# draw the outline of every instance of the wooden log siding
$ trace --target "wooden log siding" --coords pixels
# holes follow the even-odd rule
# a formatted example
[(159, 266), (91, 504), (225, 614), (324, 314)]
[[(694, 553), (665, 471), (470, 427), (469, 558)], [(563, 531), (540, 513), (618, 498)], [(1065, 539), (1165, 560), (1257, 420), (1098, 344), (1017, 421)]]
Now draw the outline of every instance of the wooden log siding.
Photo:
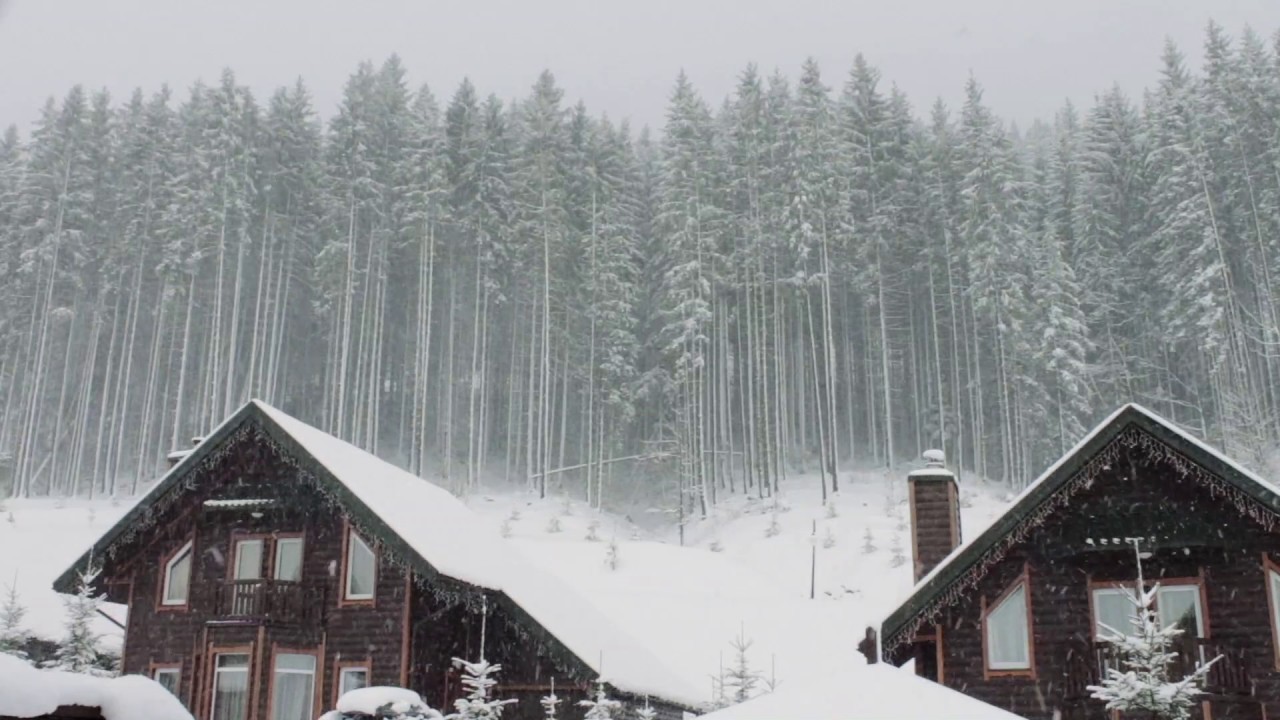
[[(1033, 720), (1051, 720), (1057, 713), (1072, 720), (1110, 720), (1109, 714), (1079, 686), (1080, 664), (1096, 661), (1090, 588), (1100, 584), (1132, 581), (1137, 573), (1132, 547), (1084, 543), (1092, 528), (1128, 525), (1128, 536), (1148, 536), (1153, 556), (1143, 562), (1148, 581), (1193, 579), (1201, 584), (1207, 635), (1215, 652), (1229, 653), (1230, 676), (1246, 673), (1254, 690), (1252, 697), (1211, 696), (1209, 716), (1198, 711), (1197, 717), (1255, 719), (1280, 717), (1280, 678), (1266, 571), (1269, 563), (1280, 558), (1280, 535), (1239, 516), (1233, 505), (1212, 496), (1207, 488), (1147, 459), (1136, 448), (1127, 453), (1094, 484), (1008, 555), (961, 601), (944, 612), (941, 654), (945, 685)], [(1028, 572), (1035, 676), (990, 676), (984, 673), (982, 611), (996, 601), (1022, 573)], [(1193, 518), (1200, 539), (1194, 544), (1185, 544), (1187, 532), (1180, 533), (1176, 544), (1165, 543), (1169, 518)], [(889, 659), (901, 664), (910, 648), (905, 647)]]

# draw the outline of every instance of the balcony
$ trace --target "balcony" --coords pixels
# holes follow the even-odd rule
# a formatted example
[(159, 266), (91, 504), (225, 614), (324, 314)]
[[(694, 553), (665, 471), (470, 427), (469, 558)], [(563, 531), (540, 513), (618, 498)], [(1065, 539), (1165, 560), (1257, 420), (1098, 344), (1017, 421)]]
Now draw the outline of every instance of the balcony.
[(265, 624), (292, 624), (297, 625), (319, 623), (323, 618), (323, 611), (326, 606), (324, 588), (291, 581), (263, 580), (236, 580), (219, 585), (214, 599), (212, 623)]
[[(1249, 698), (1253, 693), (1253, 681), (1248, 657), (1244, 648), (1209, 639), (1184, 636), (1177, 639), (1171, 651), (1177, 654), (1170, 667), (1170, 678), (1181, 678), (1195, 671), (1200, 663), (1219, 657), (1210, 670), (1205, 683), (1206, 699), (1235, 700)], [(1087, 647), (1071, 649), (1065, 687), (1066, 699), (1083, 702), (1092, 695), (1086, 687), (1097, 684), (1105, 677), (1107, 668), (1121, 668), (1115, 646), (1102, 642)]]

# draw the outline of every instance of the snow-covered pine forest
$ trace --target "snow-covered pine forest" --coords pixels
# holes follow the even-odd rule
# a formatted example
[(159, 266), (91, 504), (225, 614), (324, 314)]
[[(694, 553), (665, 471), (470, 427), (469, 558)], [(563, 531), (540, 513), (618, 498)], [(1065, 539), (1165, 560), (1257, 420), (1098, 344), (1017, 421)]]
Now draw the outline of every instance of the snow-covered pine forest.
[(638, 130), (572, 103), (547, 71), (524, 98), (507, 102), (465, 82), (451, 90), (412, 88), (398, 59), (356, 67), (337, 109), (314, 108), (304, 82), (255, 98), (228, 70), (215, 82), (119, 99), (78, 87), (47, 104), (29, 134), (10, 128), (0, 142), (0, 486), (15, 496), (128, 493), (158, 475), (167, 452), (187, 445), (250, 397), (260, 397), (458, 491), (488, 480), (560, 486), (593, 503), (625, 486), (683, 490), (688, 510), (700, 512), (726, 492), (768, 493), (781, 476), (809, 470), (835, 491), (838, 467), (886, 465), (937, 445), (962, 470), (1020, 485), (1119, 403), (1135, 399), (1188, 426), (1245, 462), (1260, 463), (1280, 433), (1280, 38), (1209, 26), (1196, 72), (1173, 46), (1162, 55), (1160, 81), (1137, 98), (1103, 88), (1093, 102), (1021, 129), (999, 119), (973, 78), (959, 108), (906, 97), (861, 58), (850, 70), (805, 64), (797, 75), (746, 67), (731, 98), (701, 98), (692, 78), (676, 78), (663, 128)]

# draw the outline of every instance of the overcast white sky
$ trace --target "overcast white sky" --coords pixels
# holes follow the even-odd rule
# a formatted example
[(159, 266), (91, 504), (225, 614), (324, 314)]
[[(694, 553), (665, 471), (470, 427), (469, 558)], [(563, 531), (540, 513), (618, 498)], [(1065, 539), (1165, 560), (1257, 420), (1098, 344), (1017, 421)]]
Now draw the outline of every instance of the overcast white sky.
[(1198, 63), (1205, 24), (1211, 16), (1235, 34), (1247, 23), (1268, 37), (1280, 28), (1280, 0), (717, 0), (218, 0), (0, 0), (0, 124), (28, 125), (47, 96), (62, 94), (75, 83), (107, 88), (120, 98), (139, 85), (150, 92), (167, 81), (182, 95), (195, 78), (215, 79), (225, 65), (261, 96), (302, 75), (326, 117), (336, 103), (346, 78), (362, 58), (379, 62), (392, 52), (401, 54), (414, 84), (426, 81), (446, 100), (465, 75), (482, 89), (509, 99), (525, 94), (543, 67), (553, 70), (569, 101), (584, 100), (591, 110), (660, 126), (672, 81), (682, 66), (714, 106), (732, 90), (737, 74), (750, 61), (795, 75), (806, 55), (819, 60), (828, 84), (838, 88), (858, 51), (908, 93), (918, 111), (940, 95), (954, 107), (970, 70), (983, 82), (988, 102), (1002, 115), (1025, 125), (1033, 118), (1050, 117), (1066, 98), (1087, 105), (1094, 93), (1116, 83), (1134, 93), (1155, 81), (1163, 37), (1171, 37)]

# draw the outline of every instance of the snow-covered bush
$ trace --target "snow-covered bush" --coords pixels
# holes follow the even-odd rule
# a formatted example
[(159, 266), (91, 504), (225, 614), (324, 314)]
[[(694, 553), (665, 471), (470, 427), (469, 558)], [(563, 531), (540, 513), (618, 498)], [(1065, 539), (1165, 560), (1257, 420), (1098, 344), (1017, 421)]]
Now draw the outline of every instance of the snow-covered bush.
[(64, 601), (67, 612), (67, 632), (59, 646), (54, 659), (44, 664), (49, 668), (68, 672), (87, 674), (102, 677), (109, 677), (115, 674), (112, 670), (103, 667), (105, 662), (97, 647), (99, 637), (92, 627), (103, 599), (93, 590), (93, 583), (99, 571), (91, 565), (78, 575), (76, 595)]
[(427, 705), (416, 692), (396, 687), (371, 686), (350, 691), (344, 694), (339, 699), (335, 709), (321, 716), (318, 720), (442, 720), (444, 716)]
[(499, 528), (501, 537), (506, 538), (510, 538), (512, 534), (512, 522), (510, 518), (505, 518), (501, 523)]
[(708, 544), (708, 549), (712, 552), (718, 553), (723, 551), (724, 549), (722, 542), (718, 538), (713, 540)]
[(551, 516), (548, 521), (546, 528), (546, 532), (551, 533), (557, 533), (561, 532), (561, 524), (558, 516)]
[(20, 602), (15, 583), (7, 586), (3, 604), (0, 608), (0, 653), (11, 655), (24, 660), (28, 659), (23, 647), (28, 635), (22, 627), (22, 621), (26, 613), (26, 609)]
[(586, 540), (592, 542), (598, 542), (600, 539), (598, 532), (600, 523), (598, 519), (592, 519), (588, 524), (587, 533), (585, 537)]
[(770, 515), (770, 522), (765, 531), (765, 537), (774, 537), (780, 534), (781, 528), (778, 519), (778, 514), (775, 512)]
[(834, 519), (838, 517), (838, 511), (833, 497), (825, 503), (825, 517), (828, 519)]
[(863, 554), (871, 554), (877, 550), (871, 528), (868, 526), (864, 531), (862, 550)]
[(1176, 624), (1162, 628), (1155, 605), (1159, 584), (1145, 591), (1139, 554), (1138, 561), (1138, 578), (1133, 591), (1126, 593), (1138, 612), (1130, 634), (1115, 628), (1106, 628), (1113, 633), (1108, 639), (1118, 653), (1120, 668), (1107, 668), (1107, 674), (1100, 685), (1087, 687), (1093, 698), (1105, 701), (1108, 710), (1130, 713), (1139, 711), (1162, 720), (1187, 720), (1202, 694), (1205, 680), (1217, 657), (1199, 664), (1192, 673), (1182, 678), (1171, 677), (1171, 664), (1179, 655), (1173, 651), (1174, 643), (1184, 630)]

